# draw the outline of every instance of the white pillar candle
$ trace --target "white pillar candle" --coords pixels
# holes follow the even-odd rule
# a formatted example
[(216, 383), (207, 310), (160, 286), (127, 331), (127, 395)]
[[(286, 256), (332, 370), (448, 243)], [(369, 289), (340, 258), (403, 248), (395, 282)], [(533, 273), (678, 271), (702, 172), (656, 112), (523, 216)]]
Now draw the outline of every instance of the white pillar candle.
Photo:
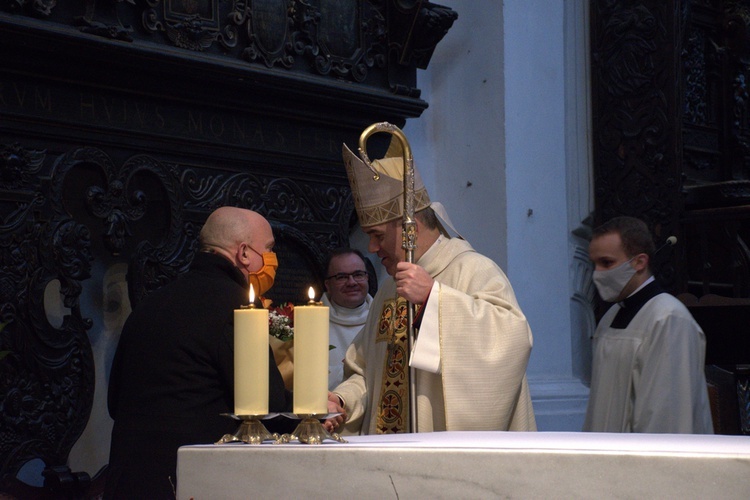
[(265, 415), (269, 413), (269, 353), (268, 349), (269, 341), (269, 319), (268, 310), (254, 308), (254, 293), (251, 284), (250, 293), (250, 307), (234, 310), (234, 364), (235, 384), (234, 388), (235, 410), (235, 415)]
[[(294, 335), (295, 349), (293, 395), (293, 412), (298, 415), (305, 414), (313, 414), (318, 415), (327, 414), (328, 386), (329, 308), (313, 301), (310, 305), (294, 307)], [(314, 292), (311, 286), (310, 291), (311, 303), (314, 296)]]

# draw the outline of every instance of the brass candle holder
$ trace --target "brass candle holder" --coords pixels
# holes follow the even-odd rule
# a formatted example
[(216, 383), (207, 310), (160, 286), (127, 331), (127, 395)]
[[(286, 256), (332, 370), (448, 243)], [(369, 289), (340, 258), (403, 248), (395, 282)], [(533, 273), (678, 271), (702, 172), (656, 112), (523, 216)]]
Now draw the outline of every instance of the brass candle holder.
[(221, 416), (227, 416), (236, 420), (240, 420), (241, 424), (234, 434), (226, 434), (218, 441), (214, 444), (223, 444), (237, 442), (243, 442), (249, 444), (260, 444), (266, 441), (272, 441), (276, 443), (282, 442), (282, 436), (277, 433), (271, 434), (260, 420), (270, 415), (239, 415), (224, 413)]
[(324, 440), (329, 439), (341, 443), (346, 443), (348, 442), (337, 433), (330, 433), (325, 429), (320, 420), (335, 417), (341, 413), (333, 413), (320, 415), (308, 414), (281, 414), (290, 418), (302, 420), (297, 426), (291, 435), (287, 434), (283, 434), (280, 438), (280, 443), (287, 443), (296, 441), (303, 444), (322, 444)]

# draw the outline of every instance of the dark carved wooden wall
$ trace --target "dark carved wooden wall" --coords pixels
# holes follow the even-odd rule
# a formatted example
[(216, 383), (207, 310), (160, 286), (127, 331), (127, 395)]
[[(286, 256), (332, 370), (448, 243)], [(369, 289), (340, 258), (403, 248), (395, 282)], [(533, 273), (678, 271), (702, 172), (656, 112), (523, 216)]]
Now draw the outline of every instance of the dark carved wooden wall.
[[(645, 219), (657, 237), (657, 246), (672, 234), (678, 237), (677, 247), (658, 252), (654, 269), (660, 282), (675, 294), (688, 293), (698, 298), (716, 295), (734, 299), (750, 298), (750, 133), (748, 84), (750, 80), (750, 0), (597, 0), (591, 3), (593, 128), (595, 169), (595, 226), (617, 215), (632, 215)], [(728, 315), (729, 308), (710, 315), (701, 310), (710, 352), (729, 351), (737, 364), (750, 363), (750, 353), (738, 348), (737, 335), (747, 335), (747, 325), (739, 326)], [(730, 390), (739, 402), (739, 418), (735, 427), (750, 434), (750, 381), (747, 371), (732, 365), (736, 386)]]
[(683, 135), (685, 139), (683, 168), (686, 179), (684, 188), (686, 210), (683, 217), (687, 237), (701, 244), (687, 246), (687, 290), (696, 295), (715, 294), (730, 297), (750, 297), (750, 168), (750, 125), (748, 121), (749, 99), (747, 85), (750, 79), (750, 1), (725, 1), (710, 5), (694, 5), (690, 12), (691, 21), (685, 34)]
[(737, 0), (703, 0), (626, 1), (600, 0), (592, 3), (592, 51), (597, 223), (625, 213), (645, 218), (659, 238), (678, 235), (678, 250), (660, 261), (660, 278), (673, 292), (714, 293), (731, 297), (750, 297), (750, 278), (747, 223), (750, 205), (750, 130), (748, 120), (748, 79), (750, 75), (750, 2)]
[[(681, 190), (681, 138), (676, 121), (680, 113), (679, 78), (679, 53), (676, 49), (682, 20), (679, 0), (637, 1), (615, 1), (597, 0), (592, 3), (592, 84), (596, 225), (618, 215), (634, 215), (643, 218), (661, 239), (675, 234), (681, 243), (680, 214), (683, 206)], [(671, 289), (677, 285), (675, 262), (669, 262), (660, 266), (660, 276)]]
[[(94, 368), (89, 332), (91, 311), (83, 310), (78, 301), (95, 264), (127, 263), (131, 304), (184, 271), (196, 250), (196, 235), (207, 214), (221, 204), (255, 209), (273, 221), (281, 267), (271, 299), (305, 301), (303, 284), (317, 283), (326, 250), (347, 243), (355, 218), (340, 154), (342, 143), (356, 145), (360, 132), (372, 122), (385, 120), (401, 125), (427, 108), (416, 86), (416, 69), (426, 68), (434, 49), (458, 16), (452, 10), (421, 0), (89, 0), (58, 3), (54, 0), (0, 0), (0, 318), (6, 325), (0, 334), (0, 412), (0, 462), (3, 482), (13, 477), (26, 461), (39, 457), (49, 466), (65, 465), (70, 450), (85, 428), (93, 400)], [(61, 325), (51, 325), (45, 310), (45, 289), (58, 287), (70, 312)]]

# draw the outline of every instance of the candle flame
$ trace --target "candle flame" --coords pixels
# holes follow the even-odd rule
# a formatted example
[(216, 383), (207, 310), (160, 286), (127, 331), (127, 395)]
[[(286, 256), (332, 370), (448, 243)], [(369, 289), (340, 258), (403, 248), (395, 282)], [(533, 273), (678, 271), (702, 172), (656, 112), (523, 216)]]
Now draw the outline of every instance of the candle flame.
[(311, 285), (308, 291), (308, 296), (311, 301), (314, 300), (315, 296), (315, 292), (312, 286)]
[(255, 299), (255, 295), (253, 286), (251, 283), (249, 291), (249, 303), (252, 304), (254, 303)]

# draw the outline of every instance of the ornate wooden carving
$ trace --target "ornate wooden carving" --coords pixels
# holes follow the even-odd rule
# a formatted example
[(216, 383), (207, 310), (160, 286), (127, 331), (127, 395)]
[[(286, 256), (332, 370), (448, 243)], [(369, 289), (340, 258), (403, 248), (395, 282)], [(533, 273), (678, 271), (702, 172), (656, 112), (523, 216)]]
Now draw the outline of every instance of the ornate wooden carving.
[[(747, 83), (750, 75), (750, 3), (746, 0), (711, 0), (635, 1), (602, 0), (592, 3), (592, 21), (595, 172), (597, 223), (621, 214), (642, 217), (660, 238), (678, 235), (677, 251), (658, 253), (655, 268), (659, 278), (673, 293), (688, 291), (697, 296), (715, 294), (727, 297), (750, 297), (750, 130)], [(744, 426), (747, 421), (747, 375), (738, 378), (730, 392)], [(707, 333), (715, 330), (718, 321), (715, 317), (703, 326)], [(729, 337), (708, 336), (709, 353), (713, 343)]]
[(687, 244), (687, 289), (698, 296), (713, 293), (733, 297), (749, 297), (750, 291), (750, 161), (747, 82), (750, 77), (748, 58), (750, 47), (750, 5), (746, 2), (728, 0), (714, 5), (694, 5), (690, 12), (686, 41), (689, 56), (683, 60), (685, 112), (683, 119), (683, 129), (686, 137), (684, 170), (685, 176), (686, 211), (684, 215), (686, 235), (694, 244)]
[[(85, 427), (93, 400), (94, 369), (91, 348), (86, 332), (91, 326), (91, 321), (83, 317), (79, 305), (82, 282), (90, 277), (92, 255), (88, 228), (72, 219), (60, 203), (49, 203), (53, 180), (42, 167), (46, 160), (44, 151), (23, 148), (17, 144), (3, 144), (0, 159), (0, 175), (11, 182), (12, 190), (3, 190), (3, 216), (0, 228), (0, 264), (2, 271), (0, 290), (0, 309), (5, 327), (0, 338), (0, 349), (10, 353), (0, 361), (0, 453), (3, 457), (3, 471), (12, 470), (32, 458), (42, 458), (46, 462), (64, 464), (69, 451)], [(65, 305), (70, 311), (60, 326), (52, 326), (46, 317), (44, 301), (45, 290), (57, 282)]]
[(125, 0), (85, 0), (85, 12), (76, 18), (76, 24), (82, 32), (89, 34), (120, 40), (128, 41), (132, 41), (132, 27), (123, 25), (118, 14), (118, 5)]
[[(69, 452), (86, 425), (93, 401), (94, 369), (89, 335), (95, 311), (82, 310), (79, 302), (83, 288), (91, 283), (92, 264), (128, 263), (128, 290), (132, 305), (185, 270), (197, 249), (197, 234), (207, 215), (218, 206), (231, 205), (255, 209), (272, 221), (281, 265), (270, 299), (306, 302), (305, 289), (312, 284), (320, 291), (323, 260), (329, 248), (345, 245), (356, 218), (340, 154), (343, 141), (354, 145), (362, 129), (373, 122), (387, 120), (400, 125), (426, 108), (416, 87), (416, 67), (425, 67), (436, 45), (456, 18), (455, 12), (428, 2), (396, 0), (245, 0), (186, 2), (169, 0), (54, 2), (0, 2), (0, 197), (0, 320), (8, 324), (0, 333), (0, 351), (11, 351), (0, 363), (0, 482), (5, 484), (31, 458), (42, 458), (52, 475), (67, 462)], [(45, 291), (54, 296), (57, 288), (68, 311), (62, 324), (50, 325), (45, 308)], [(400, 27), (419, 24), (405, 39)]]
[(81, 32), (105, 38), (134, 42), (144, 41), (166, 44), (189, 51), (204, 52), (231, 59), (240, 59), (265, 66), (307, 71), (318, 75), (342, 78), (377, 86), (386, 79), (394, 93), (419, 96), (413, 76), (413, 68), (426, 68), (437, 44), (445, 35), (457, 17), (456, 11), (422, 0), (233, 0), (229, 1), (211, 0), (202, 1), (146, 0), (139, 2), (120, 0), (86, 0), (81, 7), (62, 4), (53, 14), (54, 1), (0, 3), (0, 10), (34, 12), (62, 22), (71, 15)]
[(750, 295), (750, 259), (746, 207), (750, 202), (750, 130), (748, 126), (748, 51), (750, 47), (750, 6), (747, 1), (731, 0), (708, 2), (683, 0), (666, 2), (646, 1), (634, 2), (602, 1), (593, 3), (593, 48), (594, 114), (597, 222), (622, 214), (636, 215), (645, 219), (659, 237), (678, 235), (677, 252), (658, 256), (659, 278), (674, 292), (689, 290), (696, 294), (717, 293), (737, 297)]
[(419, 68), (426, 68), (437, 44), (443, 38), (457, 18), (457, 14), (451, 9), (419, 0), (400, 0), (393, 3), (389, 23), (391, 34), (389, 38), (389, 45), (397, 54), (398, 59), (401, 64), (406, 64), (412, 62)]
[(339, 77), (349, 77), (359, 82), (364, 81), (368, 74), (368, 69), (373, 67), (384, 68), (386, 63), (385, 35), (387, 31), (383, 12), (384, 2), (318, 2), (315, 8), (312, 2), (299, 2), (305, 11), (304, 19), (315, 21), (304, 23), (308, 31), (304, 34), (313, 44), (303, 48), (303, 53), (310, 57), (316, 72), (323, 75), (332, 74)]
[[(86, 332), (92, 323), (82, 316), (78, 303), (83, 281), (90, 277), (91, 246), (115, 256), (129, 257), (129, 291), (134, 305), (145, 295), (184, 272), (197, 249), (197, 232), (206, 216), (217, 206), (232, 205), (255, 209), (273, 221), (279, 255), (284, 265), (278, 275), (278, 285), (268, 296), (274, 300), (301, 302), (307, 298), (299, 280), (322, 291), (321, 275), (324, 258), (329, 248), (346, 244), (353, 208), (348, 189), (310, 180), (302, 182), (247, 173), (226, 174), (162, 162), (142, 153), (127, 159), (119, 166), (101, 149), (90, 147), (76, 148), (54, 159), (40, 151), (28, 150), (16, 145), (4, 145), (0, 173), (17, 194), (5, 193), (5, 198), (15, 198), (15, 210), (8, 210), (0, 235), (0, 262), (4, 262), (0, 290), (2, 318), (8, 325), (0, 339), (0, 349), (11, 352), (2, 362), (2, 438), (0, 448), (8, 464), (21, 464), (34, 456), (48, 463), (62, 463), (85, 426), (93, 395), (93, 362)], [(66, 307), (72, 309), (61, 327), (52, 327), (45, 316), (44, 291), (56, 279)], [(48, 418), (49, 413), (64, 409), (66, 417)], [(34, 185), (39, 178), (47, 181)]]
[[(684, 2), (676, 0), (631, 1), (600, 1), (592, 3), (592, 81), (595, 176), (596, 225), (617, 215), (633, 215), (644, 219), (660, 239), (676, 234), (681, 242), (679, 224), (682, 205), (680, 168), (682, 156), (680, 131), (673, 125), (679, 114), (679, 89), (675, 86), (678, 76), (675, 48), (679, 46), (680, 30)], [(675, 288), (675, 262), (659, 260), (656, 266), (661, 281), (669, 288)]]
[[(202, 51), (210, 47), (217, 40), (226, 48), (233, 47), (237, 44), (238, 31), (236, 25), (226, 20), (236, 20), (244, 15), (245, 2), (221, 2), (217, 0), (212, 0), (201, 2), (195, 1), (147, 0), (147, 7), (141, 14), (143, 27), (150, 32), (162, 32), (175, 47), (196, 51)], [(276, 4), (283, 5), (282, 1)]]
[(1, 9), (9, 12), (19, 14), (24, 14), (36, 17), (45, 17), (50, 15), (57, 4), (57, 0), (4, 0), (0, 5)]
[(293, 32), (294, 25), (293, 8), (293, 2), (275, 2), (271, 0), (266, 0), (249, 4), (243, 13), (238, 13), (236, 19), (240, 25), (245, 24), (249, 42), (247, 47), (243, 50), (243, 57), (249, 61), (262, 61), (269, 67), (279, 64), (287, 68), (291, 67), (294, 61), (293, 52), (293, 38), (297, 37), (297, 32)]

